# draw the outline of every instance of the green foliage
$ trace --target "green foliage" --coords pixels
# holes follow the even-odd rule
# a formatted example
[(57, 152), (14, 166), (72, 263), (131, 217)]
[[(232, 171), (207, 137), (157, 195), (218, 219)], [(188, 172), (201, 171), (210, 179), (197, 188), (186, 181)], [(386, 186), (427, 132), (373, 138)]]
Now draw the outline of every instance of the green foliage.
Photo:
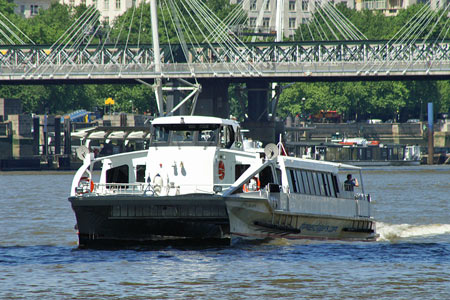
[[(399, 115), (402, 121), (411, 118), (422, 118), (426, 112), (426, 102), (434, 101), (435, 111), (447, 112), (450, 108), (450, 81), (427, 81), (414, 81), (394, 82), (390, 81), (372, 82), (307, 83), (298, 83), (285, 90), (281, 97), (279, 113), (281, 116), (294, 115), (302, 112), (315, 114), (321, 110), (336, 110), (343, 114), (346, 120), (363, 120), (369, 118), (394, 119)], [(417, 14), (424, 4), (413, 5), (404, 10), (400, 10), (397, 16), (387, 17), (380, 12), (367, 10), (358, 11), (347, 8), (343, 3), (335, 6), (370, 40), (388, 40), (392, 38), (403, 28), (407, 27), (411, 18)], [(435, 22), (426, 25), (423, 32), (431, 32), (430, 38), (443, 38), (446, 32), (446, 38), (450, 37), (449, 33), (442, 29), (448, 27), (446, 17), (441, 18), (435, 17), (436, 26), (432, 27)], [(302, 40), (319, 39), (319, 34), (312, 32), (312, 38), (307, 24), (303, 24), (296, 32), (294, 40)], [(331, 36), (331, 31), (321, 24), (328, 36)], [(306, 99), (303, 106), (302, 98)], [(309, 23), (310, 28), (314, 25)], [(315, 19), (320, 19), (317, 15)]]
[(58, 38), (62, 35), (69, 25), (73, 23), (74, 19), (72, 18), (70, 6), (57, 3), (53, 3), (49, 9), (45, 10), (40, 10), (38, 15), (32, 18), (27, 19), (24, 23), (23, 31), (37, 44), (51, 44), (58, 40)]
[[(316, 113), (321, 110), (336, 110), (350, 120), (371, 118), (392, 119), (399, 113), (402, 120), (420, 117), (421, 112), (425, 116), (426, 102), (434, 101), (436, 111), (448, 112), (450, 108), (450, 81), (419, 81), (401, 82), (383, 81), (376, 82), (296, 83), (285, 87), (279, 101), (278, 112), (281, 116)], [(63, 113), (82, 108), (90, 110), (97, 106), (102, 107), (106, 98), (112, 97), (116, 102), (115, 111), (129, 111), (134, 109), (141, 113), (148, 111), (155, 113), (156, 105), (153, 92), (148, 86), (137, 84), (135, 85), (60, 85), (38, 86), (0, 86), (0, 97), (21, 98), (25, 112), (45, 113)], [(38, 15), (32, 18), (26, 19), (14, 14), (15, 3), (4, 0), (0, 0), (0, 11), (27, 34), (37, 44), (53, 44), (87, 8), (83, 5), (74, 8), (54, 2), (48, 10), (40, 10)], [(386, 17), (380, 13), (367, 10), (359, 11), (350, 9), (342, 4), (337, 4), (340, 10), (369, 40), (391, 39), (421, 8), (423, 4), (414, 5), (405, 10), (400, 10), (396, 17)], [(150, 4), (143, 4), (130, 8), (114, 22), (108, 42), (136, 44), (151, 43)], [(171, 48), (179, 41), (171, 18), (172, 10), (165, 6), (159, 13), (160, 43), (171, 43)], [(233, 84), (229, 89), (231, 113), (242, 121), (247, 103), (246, 95), (242, 84)], [(234, 7), (229, 0), (204, 0), (207, 5), (223, 21)], [(185, 24), (191, 29), (187, 41), (195, 37), (200, 42), (204, 40), (200, 30), (191, 20)], [(307, 37), (308, 25), (302, 25), (296, 33), (294, 41)], [(433, 29), (432, 36), (437, 37), (445, 25), (447, 18), (442, 18)], [(103, 40), (109, 28), (105, 26)], [(187, 7), (186, 14), (191, 9)]]

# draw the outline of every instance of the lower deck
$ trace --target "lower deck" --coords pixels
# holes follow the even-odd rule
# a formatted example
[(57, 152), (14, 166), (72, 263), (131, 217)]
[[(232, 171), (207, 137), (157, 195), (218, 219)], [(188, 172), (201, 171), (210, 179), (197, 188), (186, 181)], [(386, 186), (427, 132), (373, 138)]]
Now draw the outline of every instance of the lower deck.
[(79, 242), (81, 247), (89, 247), (93, 245), (114, 243), (118, 244), (135, 242), (140, 244), (169, 239), (225, 239), (229, 237), (229, 223), (225, 203), (222, 198), (214, 195), (197, 195), (193, 194), (176, 197), (153, 197), (138, 195), (130, 195), (73, 197), (69, 198), (76, 216), (79, 235)]

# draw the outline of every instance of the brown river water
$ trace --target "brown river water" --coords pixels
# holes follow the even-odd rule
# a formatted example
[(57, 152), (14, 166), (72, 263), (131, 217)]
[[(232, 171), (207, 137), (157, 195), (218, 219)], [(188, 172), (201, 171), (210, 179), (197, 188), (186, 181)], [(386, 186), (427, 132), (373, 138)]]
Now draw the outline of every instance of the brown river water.
[(364, 243), (274, 240), (269, 242), (228, 246), (176, 248), (167, 245), (156, 249), (142, 248), (106, 250), (78, 250), (74, 215), (67, 199), (73, 174), (62, 172), (52, 173), (0, 172), (0, 299), (275, 299), (450, 299), (450, 166), (419, 166), (414, 167), (365, 168), (363, 172), (366, 192), (372, 194), (373, 210), (380, 236), (378, 242)]

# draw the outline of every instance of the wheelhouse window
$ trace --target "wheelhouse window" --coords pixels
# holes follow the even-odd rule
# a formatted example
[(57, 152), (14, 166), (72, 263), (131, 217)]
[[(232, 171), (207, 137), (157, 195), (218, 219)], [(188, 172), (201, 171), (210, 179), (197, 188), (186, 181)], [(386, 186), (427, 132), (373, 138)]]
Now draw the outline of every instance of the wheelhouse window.
[(167, 145), (190, 145), (213, 146), (218, 145), (219, 141), (223, 142), (225, 147), (230, 139), (234, 139), (234, 131), (228, 129), (227, 126), (221, 128), (219, 124), (165, 124), (163, 125), (154, 125), (152, 133), (151, 144), (160, 146)]
[(221, 146), (226, 148), (230, 148), (235, 141), (235, 134), (233, 129), (232, 126), (223, 126), (220, 131), (220, 140)]

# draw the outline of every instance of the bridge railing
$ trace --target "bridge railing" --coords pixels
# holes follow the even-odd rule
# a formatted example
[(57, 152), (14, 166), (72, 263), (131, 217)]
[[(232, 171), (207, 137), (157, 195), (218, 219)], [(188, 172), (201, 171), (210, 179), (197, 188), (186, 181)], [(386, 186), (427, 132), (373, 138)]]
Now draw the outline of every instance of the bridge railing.
[(162, 47), (162, 73), (156, 73), (153, 62), (153, 52), (148, 45), (124, 47), (114, 47), (110, 46), (102, 48), (88, 47), (84, 49), (62, 49), (58, 51), (41, 46), (8, 47), (0, 50), (0, 77), (4, 80), (8, 78), (15, 79), (54, 79), (104, 77), (116, 77), (127, 76), (139, 78), (172, 77), (236, 77), (309, 76), (317, 74), (365, 74), (376, 75), (381, 73), (426, 72), (443, 72), (449, 70), (450, 54), (450, 42), (434, 43), (417, 42), (413, 44), (388, 44), (384, 42), (365, 42), (355, 42), (273, 43), (269, 44), (259, 43), (249, 44), (235, 52), (230, 52), (220, 48), (214, 49), (215, 45), (196, 47), (190, 47), (188, 61), (181, 59), (172, 62), (173, 54), (169, 50), (177, 47)]

